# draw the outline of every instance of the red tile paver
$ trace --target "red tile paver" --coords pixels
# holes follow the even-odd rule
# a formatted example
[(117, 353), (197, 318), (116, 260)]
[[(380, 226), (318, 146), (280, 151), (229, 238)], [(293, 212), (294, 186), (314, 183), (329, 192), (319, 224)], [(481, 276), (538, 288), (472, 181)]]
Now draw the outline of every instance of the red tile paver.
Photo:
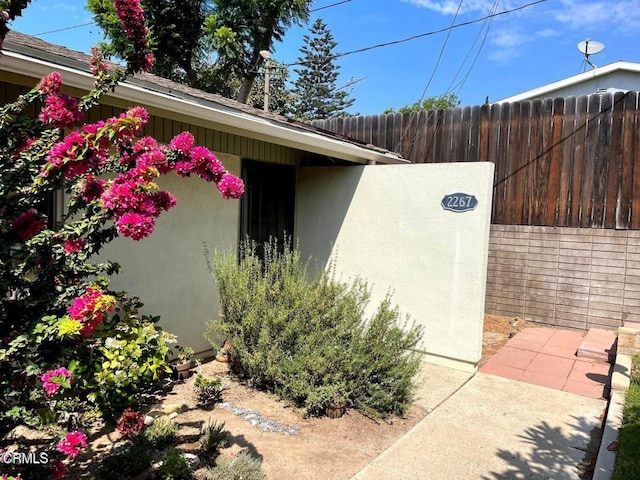
[(570, 359), (562, 358), (550, 355), (539, 353), (528, 366), (527, 370), (532, 372), (543, 373), (547, 375), (554, 376), (566, 380), (574, 364), (574, 360)]
[[(576, 352), (585, 344), (583, 332), (572, 330), (563, 330), (544, 327), (539, 329), (535, 327), (523, 330), (510, 339), (480, 370), (481, 372), (515, 380), (595, 398), (601, 398), (608, 394), (610, 381), (610, 366), (607, 362), (577, 357)], [(605, 335), (590, 337), (605, 345), (610, 331)]]
[(497, 363), (489, 361), (479, 369), (481, 372), (515, 380), (519, 380), (524, 372), (524, 370), (515, 368)]
[(590, 384), (568, 380), (565, 384), (562, 390), (567, 392), (584, 396), (592, 398), (605, 398), (608, 388), (601, 384)]
[(559, 357), (564, 358), (573, 359), (575, 360), (577, 348), (569, 347), (547, 343), (542, 348), (539, 353), (542, 353)]
[(557, 390), (561, 390), (565, 383), (567, 379), (557, 376), (535, 371), (525, 370), (519, 380), (524, 382), (533, 384)]
[(503, 346), (490, 360), (490, 362), (523, 370), (530, 364), (537, 354), (533, 352), (516, 348), (512, 348), (508, 346)]

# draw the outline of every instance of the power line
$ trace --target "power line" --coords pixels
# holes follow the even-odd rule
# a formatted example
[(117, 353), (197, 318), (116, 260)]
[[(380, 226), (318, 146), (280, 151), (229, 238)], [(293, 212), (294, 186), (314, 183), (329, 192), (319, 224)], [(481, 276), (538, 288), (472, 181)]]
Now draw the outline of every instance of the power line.
[(340, 57), (363, 52), (383, 47), (404, 43), (415, 39), (433, 35), (484, 21), (490, 18), (493, 18), (511, 13), (539, 4), (547, 2), (549, 0), (538, 0), (512, 9), (506, 10), (485, 16), (484, 17), (457, 24), (437, 30), (431, 31), (394, 41), (374, 45), (347, 52), (336, 54), (336, 57)]
[(73, 26), (67, 27), (35, 34), (32, 35), (35, 36), (40, 36), (55, 33), (69, 30), (79, 28), (90, 25), (92, 25), (95, 23), (92, 21), (90, 22), (89, 22)]
[(353, 0), (343, 0), (338, 2), (324, 6), (309, 10), (309, 13), (312, 13), (318, 11), (336, 6), (347, 3), (351, 2)]

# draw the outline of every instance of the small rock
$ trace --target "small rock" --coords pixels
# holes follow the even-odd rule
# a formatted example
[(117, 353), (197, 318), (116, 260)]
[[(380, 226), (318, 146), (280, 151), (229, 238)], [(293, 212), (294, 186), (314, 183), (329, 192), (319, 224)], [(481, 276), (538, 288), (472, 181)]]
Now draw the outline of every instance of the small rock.
[(144, 423), (146, 426), (150, 426), (154, 423), (154, 419), (155, 420), (153, 416), (147, 415), (144, 419)]
[(201, 463), (199, 458), (197, 455), (190, 453), (183, 453), (183, 456), (187, 462), (188, 462), (190, 467), (193, 471), (197, 469)]
[(178, 413), (177, 412), (173, 412), (168, 415), (168, 418), (172, 420), (177, 417), (178, 417)]

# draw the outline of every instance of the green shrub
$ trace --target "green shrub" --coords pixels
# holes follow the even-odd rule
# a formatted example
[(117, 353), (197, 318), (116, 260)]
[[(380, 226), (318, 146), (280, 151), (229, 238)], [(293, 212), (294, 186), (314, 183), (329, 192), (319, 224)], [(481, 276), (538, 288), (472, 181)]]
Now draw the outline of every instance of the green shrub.
[(222, 380), (218, 377), (210, 379), (205, 377), (199, 373), (194, 382), (194, 391), (196, 399), (196, 403), (198, 407), (207, 410), (212, 409), (216, 404), (222, 400), (222, 393), (225, 389), (222, 385)]
[(213, 468), (208, 471), (205, 478), (208, 480), (265, 480), (265, 476), (261, 468), (261, 463), (256, 459), (252, 457), (246, 452), (242, 452), (236, 458), (230, 459), (226, 458), (220, 459), (218, 464)]
[(178, 425), (172, 420), (166, 416), (162, 416), (155, 419), (152, 425), (145, 430), (144, 434), (154, 448), (159, 448), (171, 444), (176, 437), (178, 429)]
[(181, 452), (175, 448), (171, 448), (165, 452), (162, 460), (162, 464), (156, 473), (155, 478), (159, 480), (189, 480), (192, 476), (191, 469), (187, 461)]
[(132, 478), (151, 466), (151, 456), (149, 452), (149, 445), (144, 436), (138, 436), (132, 442), (127, 444), (120, 449), (102, 459), (99, 469), (102, 480), (120, 480), (124, 478)]
[(617, 455), (614, 472), (611, 480), (630, 480), (640, 478), (640, 368), (640, 355), (635, 355), (633, 359), (632, 382), (625, 398), (625, 404), (623, 410), (623, 424), (618, 437)]
[(412, 401), (413, 381), (420, 364), (419, 354), (413, 351), (422, 336), (421, 329), (402, 319), (397, 307), (393, 307), (389, 295), (378, 307), (372, 318), (366, 319), (364, 312), (370, 298), (370, 287), (359, 279), (350, 284), (336, 280), (333, 270), (311, 277), (307, 271), (307, 265), (301, 262), (300, 252), (288, 245), (281, 254), (273, 242), (265, 246), (264, 260), (258, 258), (252, 245), (245, 241), (241, 247), (240, 261), (233, 255), (215, 255), (210, 265), (217, 283), (221, 305), (221, 318), (210, 323), (209, 330), (217, 343), (222, 334), (232, 342), (235, 354), (232, 368), (257, 385), (269, 389), (314, 415), (322, 414), (328, 403), (344, 399), (348, 405), (379, 415), (403, 414)]
[(227, 446), (228, 442), (227, 439), (228, 431), (224, 430), (225, 424), (224, 422), (219, 424), (216, 422), (209, 422), (201, 428), (201, 435), (199, 440), (201, 449), (206, 452), (211, 452), (220, 448)]

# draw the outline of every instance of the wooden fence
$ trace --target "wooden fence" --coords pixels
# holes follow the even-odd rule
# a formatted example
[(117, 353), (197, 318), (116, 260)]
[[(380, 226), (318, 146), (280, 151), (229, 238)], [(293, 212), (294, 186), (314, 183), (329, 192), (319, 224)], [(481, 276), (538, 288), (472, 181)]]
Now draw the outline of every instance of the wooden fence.
[(492, 224), (584, 227), (618, 229), (640, 229), (640, 122), (638, 110), (638, 92), (619, 93), (477, 106), (434, 111), (342, 118), (314, 121), (313, 126), (349, 136), (399, 153), (414, 163), (472, 161), (492, 161), (496, 164)]

